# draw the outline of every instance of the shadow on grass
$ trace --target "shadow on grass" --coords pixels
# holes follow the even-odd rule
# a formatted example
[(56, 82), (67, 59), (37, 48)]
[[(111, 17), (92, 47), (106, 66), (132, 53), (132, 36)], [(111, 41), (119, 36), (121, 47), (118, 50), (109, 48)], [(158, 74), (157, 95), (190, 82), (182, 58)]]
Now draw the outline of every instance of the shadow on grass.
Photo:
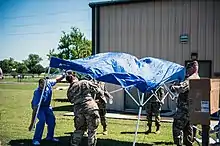
[(69, 100), (67, 99), (63, 99), (59, 98), (61, 99), (52, 99), (56, 102), (68, 102), (69, 104)]
[[(121, 134), (135, 134), (135, 132), (121, 132)], [(146, 132), (137, 132), (137, 134), (146, 134)]]
[(154, 142), (153, 146), (154, 145), (174, 145), (174, 143), (172, 142)]
[[(128, 146), (133, 144), (132, 142), (128, 142), (120, 141), (109, 139), (98, 139), (97, 141), (97, 145), (95, 146)], [(66, 136), (62, 137), (56, 137), (61, 141), (57, 142), (57, 143), (44, 140), (41, 141), (41, 146), (70, 146), (69, 142), (70, 138), (70, 136)], [(28, 139), (23, 139), (19, 140), (11, 140), (9, 143), (10, 146), (31, 146), (32, 144), (32, 140)], [(136, 146), (148, 146), (159, 145), (166, 144), (164, 145), (171, 144), (173, 143), (165, 142), (155, 142), (154, 144), (150, 144), (144, 143), (146, 144), (140, 143), (136, 143)], [(84, 137), (80, 145), (81, 146), (87, 146), (87, 137)]]
[(53, 111), (67, 111), (72, 112), (73, 110), (73, 105), (67, 105), (63, 106), (55, 107), (54, 106)]
[[(153, 145), (174, 145), (174, 143), (172, 142), (167, 142), (161, 141), (163, 142), (153, 142)], [(137, 134), (146, 134), (144, 135), (153, 134), (157, 134), (154, 132), (149, 133), (143, 132), (137, 132)], [(121, 132), (121, 134), (135, 134), (135, 132)], [(148, 143), (148, 145), (149, 145), (149, 144)]]
[[(137, 134), (147, 134), (145, 135), (152, 134), (156, 134), (156, 132), (149, 132), (151, 133), (147, 132), (137, 132)], [(121, 134), (135, 134), (135, 132), (121, 132)]]

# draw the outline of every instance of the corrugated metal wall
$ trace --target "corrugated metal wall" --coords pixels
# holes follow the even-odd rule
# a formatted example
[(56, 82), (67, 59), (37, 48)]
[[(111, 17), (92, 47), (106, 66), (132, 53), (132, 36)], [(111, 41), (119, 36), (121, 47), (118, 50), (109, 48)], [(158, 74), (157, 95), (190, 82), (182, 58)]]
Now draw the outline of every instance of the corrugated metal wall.
[[(191, 52), (198, 52), (199, 60), (212, 60), (212, 73), (216, 72), (220, 72), (220, 1), (214, 0), (175, 0), (171, 1), (153, 1), (138, 3), (106, 6), (100, 7), (100, 52), (114, 51), (130, 53), (138, 57), (152, 56), (161, 58), (176, 62), (184, 65), (185, 60), (189, 60)], [(189, 42), (186, 44), (181, 44), (179, 39), (180, 35), (185, 33), (189, 34)], [(119, 107), (112, 105), (112, 108), (120, 109)], [(116, 95), (119, 96), (123, 96), (122, 93)], [(120, 102), (124, 102), (121, 99)]]

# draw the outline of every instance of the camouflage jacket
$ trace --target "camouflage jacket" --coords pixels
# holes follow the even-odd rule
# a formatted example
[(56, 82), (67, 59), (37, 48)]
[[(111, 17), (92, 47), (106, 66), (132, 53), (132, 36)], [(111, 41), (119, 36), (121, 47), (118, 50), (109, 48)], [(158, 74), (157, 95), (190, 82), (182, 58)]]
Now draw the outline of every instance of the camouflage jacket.
[(177, 108), (181, 108), (183, 110), (181, 111), (186, 111), (188, 113), (189, 104), (189, 100), (188, 95), (190, 86), (189, 88), (189, 80), (192, 79), (200, 79), (199, 75), (197, 74), (193, 74), (187, 78), (186, 79), (186, 80), (182, 82), (177, 86), (175, 88), (179, 94), (177, 101)]
[(74, 114), (80, 113), (83, 112), (88, 112), (96, 110), (98, 110), (98, 106), (94, 99), (92, 97), (91, 93), (96, 93), (97, 95), (104, 96), (104, 91), (100, 88), (94, 84), (90, 81), (85, 80), (81, 80), (75, 83), (71, 84), (67, 92), (67, 96), (70, 102), (74, 104)]
[(103, 82), (93, 80), (94, 84), (96, 85), (104, 91), (104, 96), (100, 94), (97, 94), (93, 92), (92, 96), (94, 96), (92, 97), (96, 100), (97, 104), (101, 106), (102, 104), (104, 106), (107, 102), (107, 97), (109, 99), (113, 99), (113, 96), (107, 91), (105, 87), (105, 83)]

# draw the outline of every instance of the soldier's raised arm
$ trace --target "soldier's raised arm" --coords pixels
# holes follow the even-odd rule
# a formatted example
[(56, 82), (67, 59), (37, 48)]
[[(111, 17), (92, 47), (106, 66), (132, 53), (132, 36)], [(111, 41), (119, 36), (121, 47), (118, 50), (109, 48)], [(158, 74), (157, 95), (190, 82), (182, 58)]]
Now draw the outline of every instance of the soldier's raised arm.
[(96, 94), (102, 94), (100, 95), (104, 96), (104, 90), (101, 89), (101, 88), (90, 81), (84, 80), (83, 84), (84, 83), (86, 85), (87, 89), (88, 89), (92, 92)]
[(162, 97), (166, 96), (165, 95), (165, 91), (163, 87), (161, 87), (158, 92), (160, 93), (158, 94)]
[(105, 84), (104, 87), (104, 93), (107, 98), (112, 99), (113, 99), (113, 97), (108, 91), (106, 88)]
[(188, 89), (189, 91), (189, 80), (188, 79), (182, 82), (177, 85), (173, 85), (172, 84), (171, 89), (177, 91), (179, 93), (183, 93), (187, 91)]
[(189, 80), (188, 79), (180, 83), (180, 85), (179, 92), (183, 93), (189, 90)]

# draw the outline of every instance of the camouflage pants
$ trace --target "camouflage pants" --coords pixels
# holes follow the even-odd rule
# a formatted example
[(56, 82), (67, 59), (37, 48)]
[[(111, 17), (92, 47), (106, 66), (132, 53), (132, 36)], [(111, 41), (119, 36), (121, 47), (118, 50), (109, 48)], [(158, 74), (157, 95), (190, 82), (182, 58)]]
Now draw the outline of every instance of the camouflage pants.
[(192, 146), (193, 140), (193, 130), (192, 126), (189, 121), (189, 118), (186, 113), (182, 112), (181, 113), (179, 109), (179, 113), (178, 110), (174, 117), (173, 128), (173, 139), (175, 144), (177, 145), (181, 145), (185, 144), (187, 146)]
[(87, 129), (87, 125), (88, 127), (88, 146), (95, 146), (96, 144), (96, 133), (100, 120), (99, 114), (98, 111), (95, 111), (91, 114), (81, 114), (75, 115), (74, 122), (75, 127), (75, 131), (73, 133), (71, 137), (71, 146), (79, 146), (79, 145), (81, 141), (84, 133)]
[[(106, 108), (100, 108), (99, 111), (100, 119), (102, 127), (103, 125), (103, 130), (106, 130), (107, 126), (107, 122), (106, 115), (107, 111), (106, 113)], [(87, 123), (84, 124), (86, 125), (82, 125), (82, 128), (84, 132), (87, 130)]]
[(147, 118), (148, 124), (146, 125), (151, 126), (152, 126), (152, 117), (154, 113), (155, 116), (155, 124), (156, 126), (160, 126), (160, 119), (161, 103), (159, 102), (150, 102), (146, 104), (146, 108)]
[(101, 122), (101, 126), (102, 125), (104, 130), (106, 130), (107, 126), (106, 114), (107, 112), (106, 113), (106, 108), (100, 108), (99, 111), (100, 118)]

